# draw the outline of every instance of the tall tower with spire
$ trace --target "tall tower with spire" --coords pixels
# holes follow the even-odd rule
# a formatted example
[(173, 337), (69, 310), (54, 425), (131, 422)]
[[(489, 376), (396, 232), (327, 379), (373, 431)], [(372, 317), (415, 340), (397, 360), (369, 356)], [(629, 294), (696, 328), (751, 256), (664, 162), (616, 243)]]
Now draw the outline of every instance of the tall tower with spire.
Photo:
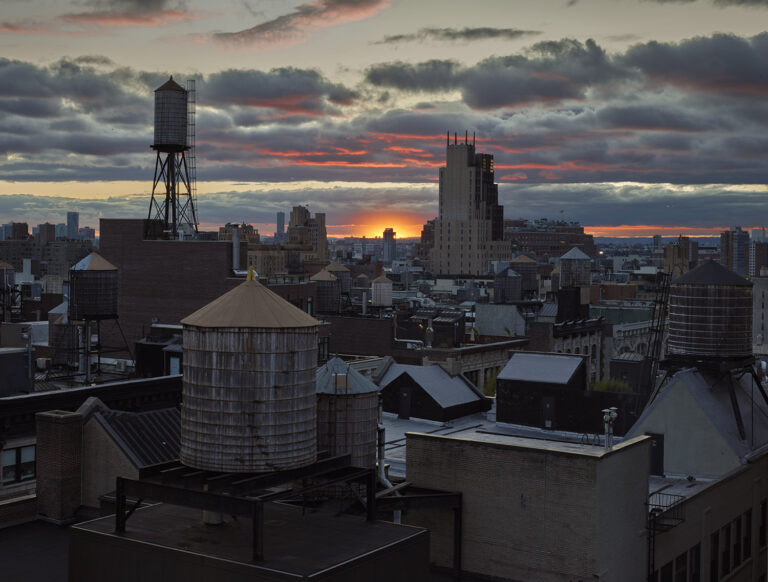
[(447, 136), (447, 154), (446, 165), (439, 170), (439, 215), (435, 222), (435, 239), (431, 257), (433, 271), (437, 274), (464, 275), (481, 275), (488, 272), (490, 259), (500, 260), (509, 259), (510, 245), (503, 241), (503, 207), (498, 204), (498, 187), (494, 180), (493, 155), (476, 153), (474, 141), (470, 144), (467, 135), (462, 144), (454, 134), (453, 144)]

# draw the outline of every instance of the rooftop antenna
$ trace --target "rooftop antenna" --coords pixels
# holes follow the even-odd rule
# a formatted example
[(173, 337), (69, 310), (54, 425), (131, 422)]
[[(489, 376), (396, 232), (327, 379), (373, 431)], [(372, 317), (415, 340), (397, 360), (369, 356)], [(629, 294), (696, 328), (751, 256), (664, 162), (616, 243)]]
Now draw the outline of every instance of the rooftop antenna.
[(449, 146), (450, 144), (450, 134), (448, 130), (446, 133), (446, 146)]
[(468, 144), (468, 131), (469, 130), (465, 129), (465, 145)]
[(473, 146), (475, 146), (475, 131), (473, 131)]
[(454, 145), (457, 145), (457, 132), (454, 132)]

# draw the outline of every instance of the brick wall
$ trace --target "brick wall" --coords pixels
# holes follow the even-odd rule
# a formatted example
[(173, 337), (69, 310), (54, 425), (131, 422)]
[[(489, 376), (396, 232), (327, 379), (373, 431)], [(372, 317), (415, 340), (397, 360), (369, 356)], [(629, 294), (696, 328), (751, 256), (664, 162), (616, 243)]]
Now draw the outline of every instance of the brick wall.
[(66, 521), (73, 517), (80, 505), (81, 487), (82, 435), (83, 417), (77, 413), (55, 410), (36, 414), (36, 423), (37, 441), (36, 458), (38, 514), (54, 521)]
[(23, 495), (25, 496), (0, 501), (0, 528), (8, 527), (22, 523), (35, 520), (37, 516), (37, 500), (35, 494)]

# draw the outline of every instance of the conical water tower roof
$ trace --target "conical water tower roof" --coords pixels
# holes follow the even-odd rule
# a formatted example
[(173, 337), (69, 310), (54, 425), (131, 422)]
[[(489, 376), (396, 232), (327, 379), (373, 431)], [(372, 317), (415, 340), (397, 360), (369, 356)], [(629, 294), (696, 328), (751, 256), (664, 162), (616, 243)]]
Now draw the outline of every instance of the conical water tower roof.
[(574, 247), (566, 253), (559, 258), (564, 259), (573, 259), (590, 260), (590, 257), (578, 248)]
[(169, 80), (156, 90), (154, 91), (175, 91), (186, 92), (186, 90), (180, 85), (174, 81), (172, 75)]
[(182, 320), (182, 324), (191, 326), (217, 328), (302, 328), (319, 326), (319, 321), (282, 298), (257, 281), (249, 279)]
[(741, 286), (752, 286), (751, 282), (713, 260), (707, 260), (695, 268), (689, 271), (671, 282), (672, 284), (693, 285), (718, 285)]
[(71, 267), (71, 270), (76, 271), (110, 271), (117, 270), (117, 267), (112, 264), (96, 252), (93, 252)]
[(388, 278), (387, 278), (385, 274), (383, 274), (373, 280), (373, 283), (392, 283), (392, 281)]
[(0, 269), (10, 270), (14, 270), (14, 267), (10, 264), (6, 262), (2, 261), (0, 261)]
[(312, 281), (338, 281), (337, 277), (332, 274), (325, 269), (324, 269), (309, 278)]
[(342, 265), (337, 262), (333, 262), (331, 263), (325, 267), (325, 270), (329, 272), (349, 272), (348, 268)]
[(525, 255), (521, 254), (510, 261), (510, 263), (530, 263), (532, 264), (536, 262), (536, 261)]

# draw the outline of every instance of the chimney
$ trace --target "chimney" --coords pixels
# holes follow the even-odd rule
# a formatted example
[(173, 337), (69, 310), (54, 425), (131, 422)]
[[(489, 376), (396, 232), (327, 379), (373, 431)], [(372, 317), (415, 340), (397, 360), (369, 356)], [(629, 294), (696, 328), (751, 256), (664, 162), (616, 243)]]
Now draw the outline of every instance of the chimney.
[(77, 413), (58, 410), (36, 413), (36, 431), (37, 435), (36, 454), (36, 470), (38, 514), (40, 518), (60, 525), (72, 522), (81, 502), (82, 431), (83, 427), (83, 416)]
[(239, 226), (235, 226), (232, 230), (232, 264), (233, 262), (232, 270), (240, 270), (240, 247)]

